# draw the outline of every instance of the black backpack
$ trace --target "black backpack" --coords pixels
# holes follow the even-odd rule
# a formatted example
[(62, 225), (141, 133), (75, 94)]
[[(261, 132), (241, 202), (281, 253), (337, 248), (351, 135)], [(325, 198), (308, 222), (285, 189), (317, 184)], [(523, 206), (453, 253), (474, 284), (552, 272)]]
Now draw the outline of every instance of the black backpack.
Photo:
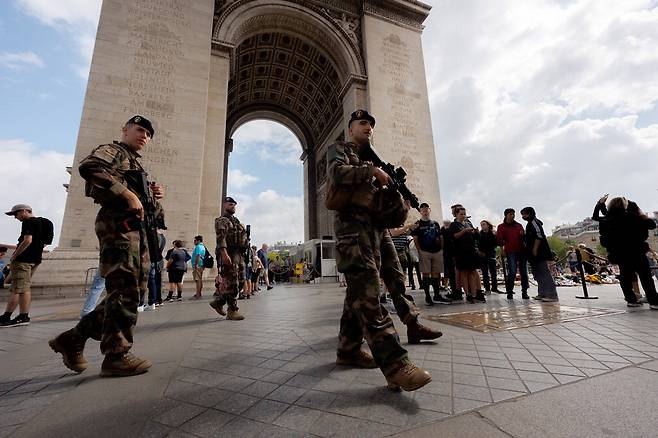
[(41, 242), (44, 246), (52, 244), (54, 237), (54, 227), (52, 222), (48, 219), (43, 217), (39, 217), (41, 225), (41, 237), (40, 235)]
[(205, 254), (203, 260), (203, 264), (204, 268), (213, 268), (215, 262), (213, 257), (209, 251), (208, 250), (204, 245), (205, 250)]

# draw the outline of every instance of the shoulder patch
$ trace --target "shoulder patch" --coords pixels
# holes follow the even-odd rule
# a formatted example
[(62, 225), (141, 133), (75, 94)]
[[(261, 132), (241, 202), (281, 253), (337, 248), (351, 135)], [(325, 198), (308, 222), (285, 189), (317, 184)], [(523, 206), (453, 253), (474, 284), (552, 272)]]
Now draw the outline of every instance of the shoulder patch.
[(113, 144), (104, 144), (106, 145), (101, 145), (95, 148), (90, 155), (90, 156), (104, 161), (108, 163), (113, 163), (117, 156), (122, 152), (119, 147)]
[(327, 161), (328, 163), (334, 160), (338, 159), (343, 161), (347, 161), (345, 150), (345, 144), (342, 142), (338, 142), (330, 145), (327, 149)]

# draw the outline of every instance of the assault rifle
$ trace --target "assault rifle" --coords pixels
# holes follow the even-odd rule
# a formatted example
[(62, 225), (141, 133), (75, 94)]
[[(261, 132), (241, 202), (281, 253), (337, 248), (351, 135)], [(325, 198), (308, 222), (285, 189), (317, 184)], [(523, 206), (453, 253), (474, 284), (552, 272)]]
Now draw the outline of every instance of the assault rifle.
[(418, 197), (406, 186), (406, 180), (407, 172), (401, 167), (396, 168), (393, 164), (385, 162), (379, 155), (370, 142), (363, 152), (363, 156), (364, 160), (371, 161), (376, 166), (382, 169), (392, 180), (390, 187), (396, 190), (402, 195), (403, 199), (409, 201), (411, 207), (419, 210), (419, 202)]
[(159, 238), (157, 232), (156, 212), (157, 208), (156, 203), (149, 185), (146, 172), (135, 170), (127, 170), (124, 174), (127, 185), (138, 197), (144, 209), (144, 217), (140, 224), (140, 232), (146, 235), (149, 254), (151, 263), (157, 263), (162, 259), (162, 255), (159, 249)]
[(244, 251), (244, 261), (245, 265), (247, 264), (249, 260), (251, 255), (250, 234), (251, 227), (248, 223), (246, 226), (246, 248)]

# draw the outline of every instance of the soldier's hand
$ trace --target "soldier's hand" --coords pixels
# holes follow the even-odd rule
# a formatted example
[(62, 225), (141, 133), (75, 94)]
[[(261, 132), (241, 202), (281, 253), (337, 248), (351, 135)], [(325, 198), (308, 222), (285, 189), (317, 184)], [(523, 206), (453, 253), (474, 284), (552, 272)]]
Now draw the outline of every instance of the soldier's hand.
[(392, 181), (388, 174), (381, 169), (376, 167), (373, 175), (382, 187), (385, 186), (389, 185)]
[(230, 257), (227, 253), (222, 253), (222, 261), (223, 265), (231, 265), (232, 263), (232, 261)]
[(165, 196), (165, 187), (161, 185), (155, 183), (151, 185), (151, 187), (153, 194), (156, 199), (163, 199)]
[(137, 217), (142, 221), (144, 217), (144, 211), (142, 203), (139, 199), (132, 191), (128, 190), (124, 190), (121, 195), (126, 201), (128, 205), (128, 211), (135, 213)]

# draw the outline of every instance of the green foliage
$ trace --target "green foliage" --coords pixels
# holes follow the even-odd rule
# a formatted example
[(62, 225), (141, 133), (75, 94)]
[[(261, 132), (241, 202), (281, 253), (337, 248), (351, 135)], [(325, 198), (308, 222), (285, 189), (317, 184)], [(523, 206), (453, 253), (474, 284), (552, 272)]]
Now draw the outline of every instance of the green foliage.
[(549, 245), (551, 249), (556, 255), (556, 260), (560, 260), (564, 258), (568, 251), (570, 246), (577, 246), (576, 242), (572, 240), (564, 240), (555, 236), (549, 236), (547, 238)]

